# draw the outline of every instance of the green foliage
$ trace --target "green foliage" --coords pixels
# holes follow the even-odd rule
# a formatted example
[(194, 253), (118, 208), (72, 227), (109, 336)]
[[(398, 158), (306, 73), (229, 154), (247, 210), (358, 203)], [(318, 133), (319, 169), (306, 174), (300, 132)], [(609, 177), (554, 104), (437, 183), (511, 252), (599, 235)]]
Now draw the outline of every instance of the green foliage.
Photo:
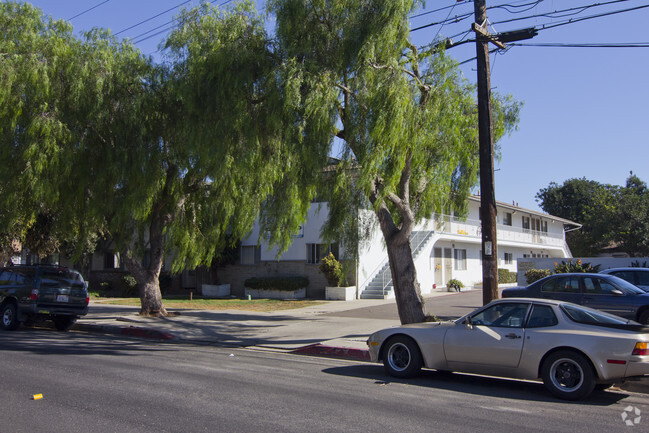
[(583, 178), (566, 180), (562, 186), (552, 182), (547, 188), (540, 190), (536, 197), (545, 212), (583, 224), (581, 229), (567, 233), (565, 238), (575, 256), (596, 256), (605, 248), (613, 247), (632, 256), (645, 256), (649, 254), (649, 190), (644, 182), (631, 173), (624, 187), (603, 184)]
[(319, 270), (323, 273), (329, 285), (335, 287), (341, 286), (342, 282), (344, 279), (344, 272), (343, 267), (340, 262), (336, 259), (332, 253), (329, 253), (326, 257), (322, 258), (319, 266)]
[(579, 259), (573, 262), (572, 259), (568, 261), (563, 261), (559, 264), (555, 262), (555, 265), (553, 271), (555, 273), (594, 273), (598, 272), (600, 265), (591, 266), (591, 263), (584, 263)]
[(252, 289), (265, 290), (292, 291), (307, 287), (309, 283), (308, 277), (257, 277), (244, 280), (244, 286)]
[(511, 272), (507, 269), (499, 268), (498, 271), (498, 282), (504, 284), (517, 282), (517, 273), (515, 272)]
[(455, 279), (451, 279), (446, 283), (446, 287), (449, 288), (454, 287), (452, 288), (460, 289), (464, 287), (463, 283), (459, 280)]
[(646, 261), (642, 262), (642, 264), (637, 260), (631, 263), (631, 267), (638, 268), (649, 268), (649, 263)]
[(138, 291), (137, 289), (138, 285), (136, 280), (132, 275), (127, 275), (122, 277), (120, 282), (121, 284), (121, 297), (134, 297), (138, 295)]
[(532, 283), (548, 276), (552, 274), (551, 270), (547, 269), (530, 269), (525, 272), (525, 274), (526, 280), (528, 284), (532, 284)]

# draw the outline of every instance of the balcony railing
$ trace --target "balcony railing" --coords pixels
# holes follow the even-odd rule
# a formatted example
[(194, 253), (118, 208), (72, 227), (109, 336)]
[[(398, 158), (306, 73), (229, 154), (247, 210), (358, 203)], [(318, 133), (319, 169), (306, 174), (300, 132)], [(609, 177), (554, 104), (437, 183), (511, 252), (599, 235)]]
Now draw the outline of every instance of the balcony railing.
[[(509, 241), (525, 243), (532, 243), (541, 245), (556, 246), (562, 246), (564, 243), (564, 235), (533, 230), (514, 227), (497, 223), (498, 241)], [(481, 238), (481, 222), (478, 220), (462, 220), (456, 217), (444, 215), (435, 217), (435, 231), (442, 233), (477, 238)]]

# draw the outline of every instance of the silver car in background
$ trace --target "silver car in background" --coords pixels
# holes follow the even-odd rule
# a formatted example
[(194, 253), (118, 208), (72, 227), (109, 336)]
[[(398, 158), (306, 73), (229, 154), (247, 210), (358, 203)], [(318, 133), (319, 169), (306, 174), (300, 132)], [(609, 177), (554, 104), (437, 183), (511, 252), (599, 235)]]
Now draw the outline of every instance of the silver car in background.
[(387, 373), (396, 377), (412, 377), (418, 375), (422, 367), (445, 371), (452, 371), (524, 379), (542, 379), (547, 389), (556, 397), (568, 400), (580, 399), (589, 395), (596, 386), (606, 387), (625, 378), (649, 375), (649, 327), (596, 310), (574, 304), (559, 301), (523, 298), (510, 298), (497, 300), (455, 321), (420, 323), (385, 329), (372, 334), (367, 341), (372, 362), (383, 362)]

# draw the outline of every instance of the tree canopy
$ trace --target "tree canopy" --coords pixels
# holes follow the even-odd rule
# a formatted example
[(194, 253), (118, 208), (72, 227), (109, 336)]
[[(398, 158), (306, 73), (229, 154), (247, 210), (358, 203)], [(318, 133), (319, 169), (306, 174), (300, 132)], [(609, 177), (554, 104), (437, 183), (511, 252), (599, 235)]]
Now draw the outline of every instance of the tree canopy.
[[(178, 16), (178, 25), (164, 43), (165, 61), (157, 65), (127, 42), (121, 42), (104, 30), (93, 30), (80, 39), (73, 37), (69, 24), (47, 18), (29, 5), (0, 4), (0, 22), (8, 31), (0, 37), (0, 97), (1, 169), (7, 182), (0, 187), (0, 203), (7, 211), (0, 215), (1, 228), (9, 235), (22, 236), (45, 216), (48, 230), (72, 240), (78, 254), (95, 232), (110, 239), (139, 283), (143, 314), (165, 314), (157, 281), (165, 254), (174, 256), (173, 271), (209, 263), (226, 245), (246, 235), (258, 218), (271, 243), (286, 248), (315, 197), (329, 201), (330, 216), (322, 236), (355, 245), (369, 229), (359, 224), (358, 209), (372, 210), (386, 242), (402, 322), (423, 321), (423, 306), (408, 240), (415, 224), (436, 212), (463, 211), (477, 176), (477, 114), (473, 88), (461, 76), (456, 64), (438, 47), (418, 48), (410, 42), (408, 16), (418, 3), (413, 1), (319, 0), (269, 0), (268, 11), (275, 19), (276, 34), (269, 34), (265, 20), (248, 1), (223, 11), (205, 3)], [(497, 139), (516, 125), (519, 105), (497, 95), (494, 100), (494, 135)], [(141, 259), (146, 251), (151, 259), (145, 264)], [(340, 162), (329, 166), (333, 154)]]
[(573, 255), (583, 257), (596, 256), (610, 248), (636, 256), (649, 256), (649, 193), (646, 183), (631, 173), (624, 187), (601, 183), (583, 178), (566, 180), (561, 186), (553, 182), (546, 188), (540, 190), (536, 196), (541, 208), (547, 213), (574, 221), (583, 225), (580, 230), (567, 232), (566, 239)]

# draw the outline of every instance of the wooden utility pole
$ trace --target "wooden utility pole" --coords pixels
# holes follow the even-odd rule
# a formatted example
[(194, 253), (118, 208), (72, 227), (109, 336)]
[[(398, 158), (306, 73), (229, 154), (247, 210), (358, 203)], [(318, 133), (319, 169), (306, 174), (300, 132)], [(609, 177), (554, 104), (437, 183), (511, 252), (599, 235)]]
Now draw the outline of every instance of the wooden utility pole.
[(494, 178), (493, 138), (489, 57), (489, 41), (493, 42), (502, 47), (505, 47), (489, 34), (487, 29), (486, 0), (474, 0), (475, 16), (475, 22), (472, 27), (476, 34), (477, 67), (478, 101), (480, 182), (481, 198), (482, 250), (483, 303), (486, 304), (498, 298), (498, 291), (496, 209)]

